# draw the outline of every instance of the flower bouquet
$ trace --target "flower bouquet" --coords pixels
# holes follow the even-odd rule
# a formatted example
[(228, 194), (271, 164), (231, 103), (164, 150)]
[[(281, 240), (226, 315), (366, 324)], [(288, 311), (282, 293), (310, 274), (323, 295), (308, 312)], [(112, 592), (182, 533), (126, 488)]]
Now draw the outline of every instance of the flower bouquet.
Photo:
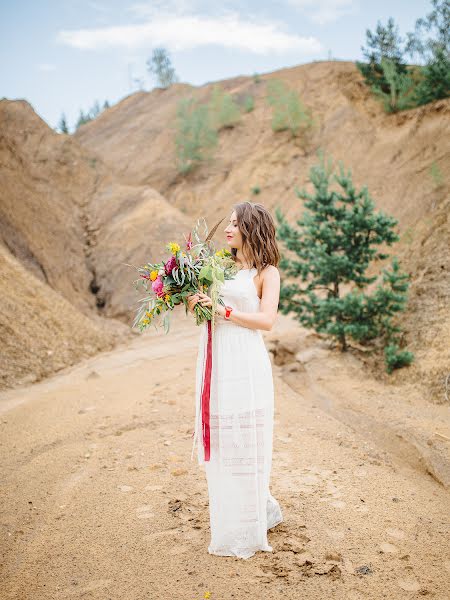
[(206, 233), (208, 229), (205, 220), (200, 219), (186, 240), (183, 251), (177, 242), (169, 242), (165, 247), (172, 255), (167, 259), (157, 263), (149, 263), (136, 267), (140, 277), (132, 283), (137, 290), (141, 285), (147, 293), (140, 301), (132, 327), (138, 327), (141, 332), (151, 324), (155, 326), (163, 324), (165, 333), (170, 330), (170, 315), (175, 306), (183, 303), (188, 314), (188, 297), (200, 290), (211, 297), (212, 307), (203, 306), (198, 302), (194, 309), (197, 326), (209, 320), (214, 330), (216, 308), (218, 303), (224, 304), (219, 291), (220, 285), (226, 279), (231, 279), (235, 276), (237, 269), (231, 253), (226, 249), (215, 251), (212, 238), (223, 218), (214, 227), (203, 242), (198, 233), (201, 220), (203, 221)]

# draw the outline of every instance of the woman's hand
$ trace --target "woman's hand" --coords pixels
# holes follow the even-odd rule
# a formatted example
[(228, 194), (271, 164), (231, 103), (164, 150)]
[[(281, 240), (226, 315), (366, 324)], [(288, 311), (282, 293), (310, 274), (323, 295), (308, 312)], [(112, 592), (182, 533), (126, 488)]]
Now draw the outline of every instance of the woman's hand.
[(194, 294), (192, 294), (188, 296), (187, 295), (188, 308), (191, 313), (194, 313), (195, 309), (195, 305), (196, 305), (200, 298), (198, 293)]
[[(197, 294), (198, 295), (200, 299), (199, 301), (202, 306), (212, 307), (212, 300), (208, 295), (204, 293), (199, 291)], [(216, 314), (223, 316), (225, 315), (225, 309), (221, 304), (217, 304), (216, 310)]]

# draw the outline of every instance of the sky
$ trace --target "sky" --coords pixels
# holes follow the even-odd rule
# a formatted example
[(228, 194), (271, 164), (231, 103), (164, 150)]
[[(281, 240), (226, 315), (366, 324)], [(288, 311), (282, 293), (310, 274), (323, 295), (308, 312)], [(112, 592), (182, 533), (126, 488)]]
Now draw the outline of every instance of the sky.
[(112, 105), (139, 89), (150, 90), (158, 84), (147, 70), (146, 64), (154, 48), (162, 46), (167, 49), (179, 81), (197, 85), (241, 75), (268, 72), (317, 60), (362, 60), (361, 46), (366, 44), (366, 29), (374, 30), (379, 19), (384, 25), (392, 15), (402, 36), (413, 30), (416, 19), (431, 12), (431, 0), (281, 0), (269, 2), (265, 0), (178, 0), (146, 2), (130, 2), (126, 0), (16, 0), (12, 2), (0, 0), (0, 98), (26, 99), (50, 127), (56, 128), (64, 112), (71, 133), (82, 109), (86, 114), (97, 100), (102, 107), (105, 99)]

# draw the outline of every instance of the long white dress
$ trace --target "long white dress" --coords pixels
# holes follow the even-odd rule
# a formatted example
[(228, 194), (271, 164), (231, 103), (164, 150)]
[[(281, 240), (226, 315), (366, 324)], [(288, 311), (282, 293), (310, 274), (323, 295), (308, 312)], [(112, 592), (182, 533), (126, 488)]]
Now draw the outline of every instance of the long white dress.
[[(207, 340), (207, 328), (206, 323), (201, 326), (196, 373), (196, 412), (194, 438), (191, 459), (197, 442), (198, 464), (204, 465), (208, 485), (211, 539), (208, 548), (208, 553), (223, 556), (236, 556), (247, 560), (259, 550), (272, 552), (273, 548), (268, 544), (267, 531), (284, 520), (279, 504), (269, 491), (269, 484), (272, 460), (274, 405), (274, 393), (272, 368), (261, 330), (250, 329), (218, 316), (212, 338), (212, 359), (210, 401), (210, 460), (205, 462), (202, 435), (201, 395)], [(226, 305), (245, 312), (258, 312), (260, 302), (254, 281), (257, 269), (240, 269), (233, 280), (225, 280), (220, 292)]]

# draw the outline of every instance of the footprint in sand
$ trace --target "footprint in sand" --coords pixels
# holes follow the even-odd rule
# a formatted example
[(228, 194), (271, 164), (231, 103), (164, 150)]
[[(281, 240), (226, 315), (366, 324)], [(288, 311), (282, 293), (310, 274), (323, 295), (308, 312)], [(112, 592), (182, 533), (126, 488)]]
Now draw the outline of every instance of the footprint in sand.
[(136, 509), (136, 514), (137, 518), (144, 519), (150, 518), (155, 516), (150, 505), (142, 505)]
[(340, 540), (344, 539), (345, 536), (345, 532), (341, 530), (336, 530), (326, 529), (326, 532), (331, 539), (336, 540)]
[(79, 587), (66, 588), (64, 591), (67, 595), (72, 596), (84, 596), (89, 593), (109, 587), (113, 584), (113, 580), (109, 579), (101, 579), (95, 581), (89, 582)]
[(358, 468), (353, 471), (353, 474), (358, 477), (366, 477), (367, 475), (367, 470), (363, 468)]
[(329, 501), (330, 506), (332, 506), (335, 508), (340, 509), (344, 509), (346, 506), (346, 502), (339, 500), (335, 500), (331, 501), (330, 502), (328, 498), (322, 498), (319, 500), (324, 501)]
[(118, 489), (123, 492), (128, 492), (132, 490), (133, 490), (133, 488), (132, 486), (124, 485), (120, 485), (119, 484)]
[(392, 544), (385, 542), (379, 545), (381, 552), (386, 553), (396, 553), (398, 552), (398, 548)]
[(397, 583), (400, 588), (405, 591), (415, 592), (419, 590), (420, 589), (420, 585), (416, 580), (410, 579), (399, 579), (398, 578)]
[(404, 539), (405, 535), (405, 532), (401, 530), (393, 528), (386, 529), (386, 531), (388, 535), (397, 539)]

